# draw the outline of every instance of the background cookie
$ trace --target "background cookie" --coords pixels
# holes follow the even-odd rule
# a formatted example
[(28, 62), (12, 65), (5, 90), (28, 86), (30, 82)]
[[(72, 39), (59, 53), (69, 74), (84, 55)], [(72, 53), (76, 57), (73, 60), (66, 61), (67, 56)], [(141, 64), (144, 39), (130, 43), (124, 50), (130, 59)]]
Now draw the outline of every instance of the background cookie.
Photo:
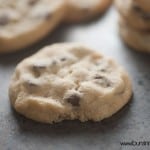
[(136, 30), (133, 28), (127, 25), (127, 23), (120, 19), (120, 23), (119, 28), (121, 37), (122, 37), (125, 42), (126, 43), (133, 48), (139, 51), (145, 52), (149, 52), (150, 54), (150, 36), (149, 32), (140, 31)]
[(116, 5), (121, 15), (132, 27), (143, 30), (150, 30), (150, 13), (145, 11), (142, 9), (140, 4), (136, 3), (136, 0), (116, 0)]
[(97, 16), (104, 12), (110, 5), (112, 1), (113, 0), (66, 0), (66, 1), (68, 5), (68, 10), (66, 14), (65, 21), (66, 22), (72, 23), (76, 22), (85, 21)]
[(12, 104), (16, 111), (31, 119), (38, 121), (47, 123), (58, 122), (65, 119), (71, 119), (69, 120), (78, 119), (84, 121), (91, 120), (98, 121), (111, 116), (124, 106), (128, 102), (132, 92), (131, 88), (131, 84), (129, 80), (128, 76), (124, 70), (117, 64), (111, 59), (105, 57), (83, 46), (76, 44), (57, 44), (43, 48), (41, 51), (40, 51), (34, 55), (22, 61), (17, 67), (14, 73), (10, 84), (9, 93), (10, 99)]
[(65, 5), (64, 0), (1, 0), (0, 3), (0, 53), (11, 52), (25, 47), (35, 42), (43, 37), (55, 28), (59, 22), (63, 19), (65, 10)]

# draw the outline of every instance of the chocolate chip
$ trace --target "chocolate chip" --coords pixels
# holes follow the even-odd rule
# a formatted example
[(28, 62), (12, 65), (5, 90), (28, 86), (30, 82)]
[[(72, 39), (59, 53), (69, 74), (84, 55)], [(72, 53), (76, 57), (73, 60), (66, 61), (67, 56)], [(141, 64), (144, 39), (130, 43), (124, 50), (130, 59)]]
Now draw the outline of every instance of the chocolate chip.
[(74, 95), (70, 95), (70, 96), (66, 98), (66, 101), (76, 107), (80, 106), (79, 105), (80, 100), (80, 96), (76, 94), (72, 94)]
[(0, 26), (3, 26), (8, 24), (10, 20), (11, 19), (7, 16), (9, 15), (4, 14), (6, 15), (1, 15), (0, 18)]
[(46, 66), (44, 65), (33, 65), (32, 68), (33, 71), (37, 77), (40, 76), (41, 72), (43, 72), (46, 68)]
[(35, 5), (38, 0), (29, 0), (28, 4), (31, 6)]
[(101, 85), (102, 86), (106, 88), (111, 86), (111, 82), (105, 77), (100, 75), (97, 75), (93, 78), (96, 79), (96, 83)]
[(35, 77), (40, 77), (40, 76), (45, 69), (46, 69), (46, 66), (41, 64), (33, 64), (35, 65), (31, 66), (31, 70), (33, 71)]
[(103, 78), (105, 77), (101, 76), (98, 75), (93, 78), (95, 79), (105, 79)]
[(101, 72), (106, 72), (108, 70), (104, 69), (100, 69)]
[(67, 59), (64, 57), (59, 60), (64, 61)]

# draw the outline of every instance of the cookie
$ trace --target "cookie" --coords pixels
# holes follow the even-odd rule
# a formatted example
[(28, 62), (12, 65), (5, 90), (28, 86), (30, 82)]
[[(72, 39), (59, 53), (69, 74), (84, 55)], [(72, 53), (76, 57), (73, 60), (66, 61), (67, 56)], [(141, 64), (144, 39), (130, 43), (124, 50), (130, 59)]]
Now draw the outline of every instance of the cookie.
[(64, 0), (1, 0), (0, 3), (0, 53), (3, 53), (15, 51), (23, 48), (29, 45), (34, 43), (42, 38), (54, 29), (64, 17), (66, 4), (65, 4)]
[[(150, 10), (148, 11), (143, 10), (140, 4), (137, 4), (139, 3), (135, 1), (137, 0), (116, 0), (115, 3), (116, 3), (116, 7), (117, 7), (121, 15), (128, 23), (129, 24), (133, 27), (137, 29), (144, 30), (150, 30)], [(147, 0), (148, 4), (150, 3)]]
[(119, 28), (120, 34), (125, 43), (131, 47), (139, 51), (146, 52), (150, 53), (150, 32), (144, 31), (140, 31), (133, 28), (129, 26), (126, 22), (121, 19), (120, 18), (120, 23)]
[(63, 43), (61, 44), (55, 44), (51, 46), (47, 46), (34, 55), (24, 60), (17, 66), (10, 83), (9, 94), (10, 100), (12, 104), (16, 111), (30, 119), (41, 122), (45, 123), (49, 123), (58, 122), (64, 120), (71, 120), (78, 119), (83, 122), (88, 120), (99, 121), (103, 119), (111, 116), (123, 107), (129, 100), (131, 96), (132, 92), (131, 87), (131, 83), (127, 74), (115, 61), (100, 54), (99, 53), (79, 44), (70, 43)]
[(68, 12), (66, 13), (65, 22), (72, 23), (80, 22), (82, 21), (86, 21), (91, 19), (102, 14), (110, 5), (112, 1), (113, 0), (66, 0), (68, 7)]

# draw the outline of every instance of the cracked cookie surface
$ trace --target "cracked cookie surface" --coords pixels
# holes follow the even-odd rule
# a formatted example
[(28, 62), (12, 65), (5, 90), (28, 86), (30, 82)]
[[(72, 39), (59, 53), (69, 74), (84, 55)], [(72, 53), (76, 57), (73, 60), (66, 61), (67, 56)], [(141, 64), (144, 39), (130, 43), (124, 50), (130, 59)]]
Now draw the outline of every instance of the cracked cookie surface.
[(24, 60), (17, 66), (10, 83), (9, 94), (11, 102), (16, 111), (27, 117), (37, 121), (48, 123), (57, 122), (64, 120), (71, 120), (78, 119), (81, 121), (85, 121), (89, 120), (98, 121), (111, 116), (123, 107), (129, 100), (131, 96), (132, 92), (131, 87), (131, 83), (127, 74), (115, 61), (100, 54), (99, 53), (79, 44), (69, 43), (63, 43), (61, 44), (55, 44), (51, 46), (47, 46), (32, 56)]
[(21, 49), (34, 43), (42, 38), (54, 29), (64, 17), (65, 9), (66, 4), (65, 4), (64, 0), (0, 0), (0, 53), (13, 52), (11, 51), (21, 50)]

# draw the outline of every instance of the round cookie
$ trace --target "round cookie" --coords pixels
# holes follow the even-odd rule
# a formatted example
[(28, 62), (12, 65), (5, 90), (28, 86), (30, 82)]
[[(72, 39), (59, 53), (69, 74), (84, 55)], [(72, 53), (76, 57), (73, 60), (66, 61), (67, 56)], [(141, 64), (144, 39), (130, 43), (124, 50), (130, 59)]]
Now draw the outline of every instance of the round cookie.
[(66, 14), (65, 21), (66, 22), (71, 23), (85, 21), (92, 19), (92, 18), (97, 16), (103, 13), (110, 5), (112, 1), (113, 0), (66, 0), (66, 1), (68, 5), (68, 10)]
[(66, 4), (65, 4), (64, 0), (1, 0), (0, 3), (0, 53), (3, 53), (15, 51), (23, 48), (29, 45), (34, 43), (42, 38), (54, 29), (64, 17)]
[(141, 30), (150, 30), (150, 11), (148, 12), (144, 11), (141, 6), (137, 2), (136, 4), (136, 0), (115, 0), (116, 6), (118, 9), (121, 15), (128, 23), (129, 24), (133, 27)]
[(139, 51), (146, 52), (150, 53), (150, 33), (145, 31), (141, 31), (135, 30), (135, 29), (131, 27), (121, 19), (120, 20), (119, 29), (121, 37), (122, 37), (126, 44), (135, 49)]
[(97, 52), (90, 49), (79, 44), (68, 43), (64, 43), (60, 44), (55, 44), (51, 46), (47, 46), (34, 55), (24, 60), (17, 66), (10, 83), (9, 92), (9, 96), (12, 104), (16, 111), (27, 117), (40, 122), (49, 123), (58, 122), (62, 120), (71, 120), (78, 119), (83, 122), (88, 120), (99, 121), (103, 119), (111, 116), (123, 107), (129, 100), (131, 96), (132, 92), (131, 87), (131, 83), (127, 74), (122, 67), (113, 60), (102, 55)]

